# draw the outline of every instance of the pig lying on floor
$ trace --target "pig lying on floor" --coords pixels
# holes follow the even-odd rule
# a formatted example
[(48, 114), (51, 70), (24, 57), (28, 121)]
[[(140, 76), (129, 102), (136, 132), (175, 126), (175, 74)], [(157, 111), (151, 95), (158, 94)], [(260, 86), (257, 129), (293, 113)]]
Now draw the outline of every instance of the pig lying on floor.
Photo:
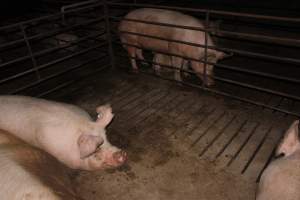
[(98, 119), (93, 122), (88, 113), (78, 107), (72, 105), (45, 100), (31, 97), (19, 96), (7, 96), (0, 96), (0, 129), (4, 130), (11, 133), (18, 138), (36, 147), (45, 151), (69, 167), (74, 169), (95, 170), (111, 167), (117, 167), (124, 163), (126, 159), (126, 153), (109, 143), (106, 137), (105, 127), (109, 124), (113, 117), (111, 107), (107, 105), (97, 107)]
[(299, 121), (295, 121), (287, 131), (280, 145), (279, 145), (276, 153), (277, 155), (284, 154), (284, 156), (273, 161), (266, 169), (263, 173), (260, 182), (257, 194), (257, 200), (300, 200), (300, 151), (299, 128)]
[(5, 200), (83, 200), (75, 192), (74, 188), (72, 186), (68, 169), (54, 158), (45, 152), (36, 148), (32, 147), (17, 139), (8, 133), (0, 130), (0, 186), (0, 199)]

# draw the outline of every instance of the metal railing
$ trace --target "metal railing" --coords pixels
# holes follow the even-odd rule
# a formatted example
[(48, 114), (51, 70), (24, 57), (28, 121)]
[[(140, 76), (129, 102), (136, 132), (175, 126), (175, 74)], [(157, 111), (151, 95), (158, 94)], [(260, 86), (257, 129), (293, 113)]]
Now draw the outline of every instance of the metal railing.
[[(131, 22), (161, 26), (166, 27), (171, 27), (204, 32), (205, 36), (204, 43), (202, 44), (176, 40), (171, 38), (164, 38), (160, 36), (148, 35), (137, 32), (133, 32), (126, 30), (122, 30), (116, 33), (123, 34), (134, 35), (146, 38), (155, 39), (174, 43), (178, 43), (203, 48), (204, 56), (201, 60), (168, 52), (155, 51), (148, 49), (154, 53), (158, 53), (170, 56), (180, 57), (186, 60), (196, 61), (204, 64), (203, 82), (205, 83), (206, 79), (206, 64), (214, 65), (216, 69), (221, 69), (245, 74), (245, 76), (255, 76), (274, 81), (276, 80), (288, 83), (294, 86), (299, 86), (300, 78), (296, 76), (292, 76), (285, 74), (277, 74), (270, 71), (262, 71), (238, 67), (233, 64), (214, 63), (207, 61), (207, 50), (217, 50), (233, 54), (233, 58), (237, 56), (245, 57), (249, 59), (270, 62), (282, 63), (288, 67), (287, 65), (293, 65), (293, 67), (299, 68), (300, 60), (299, 56), (295, 57), (283, 55), (273, 55), (272, 52), (258, 52), (254, 50), (248, 50), (240, 49), (224, 46), (213, 46), (207, 44), (207, 34), (223, 38), (229, 38), (233, 40), (242, 40), (274, 46), (274, 48), (282, 46), (294, 48), (295, 53), (300, 46), (300, 38), (291, 38), (284, 36), (277, 36), (262, 34), (237, 32), (225, 30), (213, 30), (208, 26), (212, 17), (213, 18), (215, 14), (219, 18), (223, 16), (237, 17), (261, 21), (265, 23), (283, 23), (300, 24), (300, 19), (295, 18), (271, 16), (232, 12), (205, 9), (187, 8), (168, 6), (163, 6), (147, 4), (129, 3), (108, 3), (110, 9), (120, 8), (125, 9), (129, 7), (140, 8), (154, 8), (175, 10), (187, 13), (201, 13), (204, 17), (203, 22), (204, 28), (184, 26), (172, 24), (153, 22), (137, 19), (132, 19), (113, 16), (109, 16), (111, 22), (114, 23), (123, 20)], [(218, 81), (218, 84), (225, 83), (269, 94), (278, 96), (296, 101), (300, 101), (300, 95), (297, 91), (293, 94), (283, 91), (277, 90), (273, 88), (268, 88), (262, 85), (244, 82), (232, 79), (231, 77), (224, 77), (215, 75), (214, 79)], [(265, 104), (265, 103), (237, 96), (234, 94), (227, 93), (219, 89), (205, 87), (205, 84), (201, 85), (183, 82), (184, 84), (203, 89), (215, 93), (223, 95), (277, 111), (293, 115), (300, 116), (300, 112), (296, 111)], [(148, 60), (142, 62), (146, 62), (150, 65), (159, 64), (161, 67), (194, 74), (196, 73), (191, 70), (180, 69), (170, 65), (165, 65)], [(119, 45), (131, 46), (143, 50), (141, 47), (133, 44), (124, 43), (114, 40), (113, 43)], [(126, 57), (140, 61), (137, 57), (131, 57), (126, 55)], [(119, 56), (124, 57), (124, 54)]]
[[(18, 94), (26, 94), (38, 96), (44, 96), (63, 88), (83, 78), (87, 74), (92, 75), (110, 66), (107, 56), (109, 52), (105, 50), (110, 44), (106, 38), (108, 34), (105, 24), (104, 6), (102, 2), (96, 1), (90, 1), (87, 3), (72, 5), (62, 8), (61, 12), (13, 24), (0, 27), (0, 34), (3, 35), (3, 40), (0, 46), (0, 71), (0, 89), (1, 93)], [(72, 39), (60, 39), (60, 36), (65, 34)], [(103, 67), (97, 67), (100, 62)]]

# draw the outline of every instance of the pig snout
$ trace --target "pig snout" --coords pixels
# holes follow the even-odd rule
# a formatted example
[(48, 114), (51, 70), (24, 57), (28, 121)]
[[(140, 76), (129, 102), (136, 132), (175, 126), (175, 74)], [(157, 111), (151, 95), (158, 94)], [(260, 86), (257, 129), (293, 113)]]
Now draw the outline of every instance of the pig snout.
[(113, 153), (112, 157), (115, 164), (115, 165), (119, 166), (126, 162), (127, 160), (127, 153), (125, 151), (121, 150), (117, 152), (115, 152)]

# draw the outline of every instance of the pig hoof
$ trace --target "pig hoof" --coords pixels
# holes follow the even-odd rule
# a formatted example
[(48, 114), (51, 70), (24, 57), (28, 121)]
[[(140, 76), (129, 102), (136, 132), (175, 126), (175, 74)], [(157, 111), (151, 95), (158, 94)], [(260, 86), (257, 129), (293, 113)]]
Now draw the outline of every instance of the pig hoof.
[(113, 158), (118, 166), (119, 165), (120, 165), (124, 163), (125, 161), (126, 163), (127, 157), (127, 153), (124, 151), (120, 151), (113, 153)]

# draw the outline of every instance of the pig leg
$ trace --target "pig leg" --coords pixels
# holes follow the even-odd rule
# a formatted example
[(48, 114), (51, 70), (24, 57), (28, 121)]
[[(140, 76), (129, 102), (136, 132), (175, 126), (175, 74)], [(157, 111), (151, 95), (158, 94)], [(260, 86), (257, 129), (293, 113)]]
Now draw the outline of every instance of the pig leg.
[[(203, 81), (204, 81), (204, 63), (201, 63), (197, 61), (191, 61), (191, 65), (197, 76)], [(211, 86), (214, 85), (213, 74), (213, 66), (207, 64), (206, 67), (206, 83), (203, 83), (207, 86)]]
[[(160, 74), (160, 72), (161, 68), (159, 64), (153, 64), (153, 68), (155, 72), (155, 74), (159, 76)], [(158, 63), (160, 63), (161, 59), (161, 54), (159, 54), (155, 53), (153, 58), (153, 62)]]
[(181, 57), (173, 56), (172, 57), (172, 65), (175, 69), (175, 73), (174, 76), (175, 80), (180, 82), (182, 81), (181, 74), (180, 70), (183, 63), (183, 59)]
[(136, 54), (139, 60), (140, 59), (141, 60), (141, 64), (146, 65), (148, 65), (147, 61), (146, 63), (144, 57), (143, 56), (142, 49), (138, 49), (137, 47), (136, 52)]
[(128, 55), (130, 56), (131, 64), (133, 72), (137, 73), (138, 71), (138, 69), (137, 64), (135, 59), (136, 57), (136, 53), (137, 51), (135, 47), (127, 47)]

